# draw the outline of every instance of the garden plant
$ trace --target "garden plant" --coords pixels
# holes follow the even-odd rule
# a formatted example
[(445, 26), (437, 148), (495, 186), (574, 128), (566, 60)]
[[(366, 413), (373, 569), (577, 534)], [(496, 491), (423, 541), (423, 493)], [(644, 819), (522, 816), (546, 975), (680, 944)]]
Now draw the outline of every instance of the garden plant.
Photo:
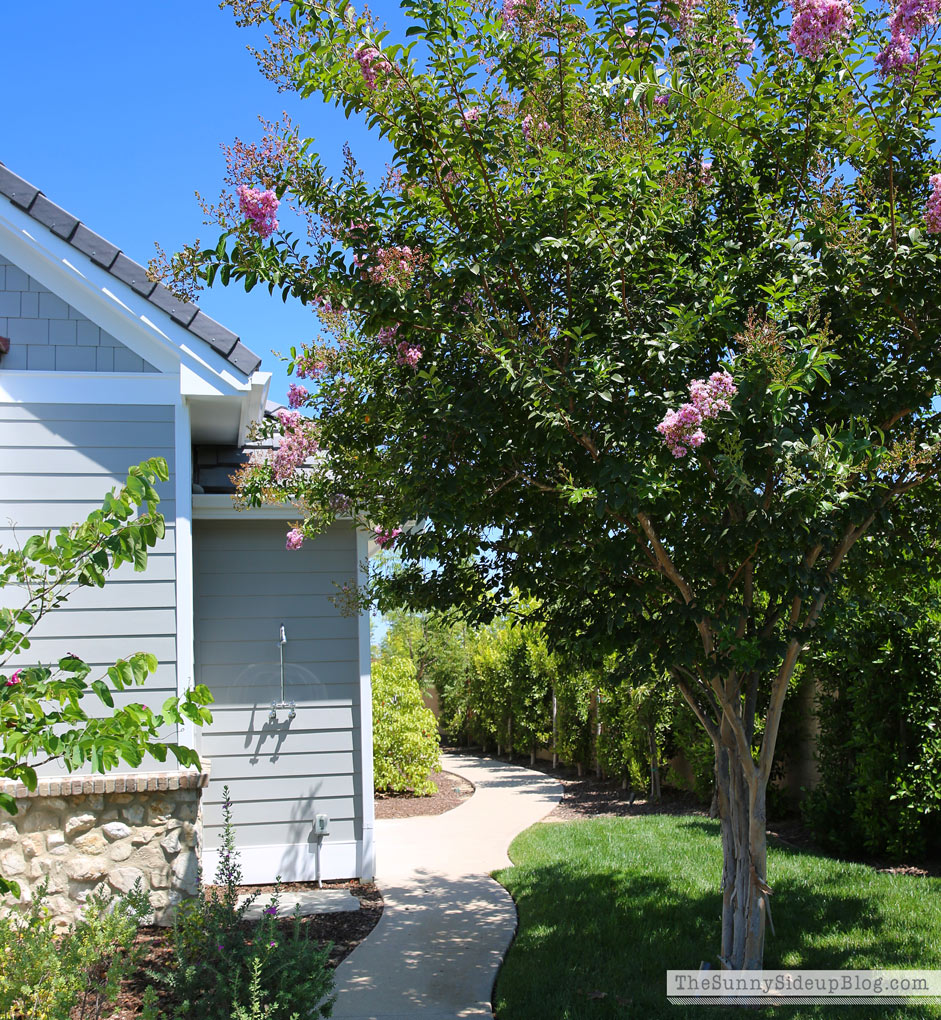
[(318, 946), (297, 915), (289, 931), (278, 924), (279, 904), (278, 885), (258, 921), (246, 921), (246, 913), (257, 897), (251, 895), (239, 901), (242, 875), (233, 822), (233, 808), (228, 786), (223, 788), (223, 828), (214, 888), (201, 887), (199, 897), (180, 904), (171, 934), (172, 954), (169, 963), (148, 971), (149, 978), (163, 990), (168, 1001), (166, 1016), (181, 1020), (197, 1016), (212, 1020), (229, 1020), (233, 1016), (250, 1020), (287, 1020), (329, 1016), (332, 1011), (333, 972), (327, 966), (331, 945)]
[[(289, 355), (292, 407), (269, 425), (284, 435), (276, 455), (241, 476), (242, 501), (294, 500), (301, 518), (286, 538), (294, 549), (350, 508), (405, 565), (360, 593), (383, 608), (443, 609), (455, 605), (477, 622), (532, 596), (551, 647), (624, 651), (650, 658), (680, 691), (714, 744), (723, 862), (719, 959), (726, 968), (761, 967), (771, 891), (765, 832), (767, 792), (785, 696), (845, 562), (863, 544), (891, 536), (897, 515), (933, 498), (941, 456), (934, 402), (941, 380), (938, 303), (941, 176), (933, 128), (940, 101), (937, 0), (906, 0), (889, 12), (844, 0), (748, 0), (740, 11), (721, 0), (402, 0), (409, 31), (393, 41), (373, 17), (344, 2), (228, 0), (241, 24), (266, 26), (270, 43), (258, 52), (262, 70), (280, 85), (361, 119), (390, 152), (385, 179), (368, 182), (350, 152), (334, 177), (298, 127), (274, 128), (260, 145), (239, 142), (229, 150), (228, 191), (213, 212), (224, 230), (216, 247), (183, 249), (171, 262), (180, 287), (198, 282), (260, 284), (316, 308), (325, 334)], [(317, 450), (317, 470), (296, 471)]]
[(376, 665), (372, 672), (373, 746), (374, 758), (374, 784), (377, 791), (400, 792), (410, 791), (417, 797), (436, 793), (436, 787), (429, 774), (440, 768), (440, 741), (437, 722), (432, 711), (424, 704), (413, 661), (404, 657), (397, 657)]

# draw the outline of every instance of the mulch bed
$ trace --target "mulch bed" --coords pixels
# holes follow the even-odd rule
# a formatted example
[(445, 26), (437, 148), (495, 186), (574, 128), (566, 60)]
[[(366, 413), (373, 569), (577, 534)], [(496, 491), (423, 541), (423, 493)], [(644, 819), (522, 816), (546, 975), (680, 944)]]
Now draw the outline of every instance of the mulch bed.
[(567, 821), (599, 817), (623, 817), (663, 813), (676, 814), (706, 814), (699, 802), (691, 794), (670, 789), (664, 789), (661, 801), (656, 803), (633, 791), (622, 789), (618, 781), (563, 775), (560, 770), (544, 770), (564, 786), (563, 801), (543, 820), (547, 822)]
[(411, 793), (377, 793), (375, 801), (375, 818), (385, 819), (432, 815), (440, 815), (464, 803), (474, 792), (473, 784), (459, 776), (443, 771), (432, 772), (430, 777), (437, 787), (437, 793), (429, 796), (416, 797)]
[[(622, 789), (620, 781), (611, 779), (600, 779), (590, 772), (578, 777), (577, 768), (563, 765), (553, 768), (551, 762), (539, 760), (533, 765), (527, 757), (509, 758), (504, 755), (499, 759), (544, 773), (559, 782), (564, 788), (563, 801), (542, 820), (546, 822), (568, 821), (599, 817), (620, 817), (661, 813), (680, 814), (707, 814), (701, 804), (692, 794), (666, 787), (659, 803), (650, 802), (643, 793)], [(477, 754), (477, 749), (453, 748), (460, 753)]]
[[(372, 882), (366, 884), (354, 881), (325, 881), (322, 888), (348, 888), (360, 901), (360, 909), (356, 911), (316, 915), (301, 919), (300, 923), (308, 932), (311, 939), (320, 947), (332, 942), (328, 965), (334, 968), (368, 936), (380, 919), (383, 907), (382, 894)], [(140, 928), (137, 943), (144, 948), (144, 957), (139, 972), (123, 986), (112, 1020), (136, 1020), (140, 1014), (142, 996), (150, 981), (143, 972), (149, 969), (159, 970), (169, 965), (172, 955), (170, 930), (164, 927), (147, 926)], [(257, 893), (263, 902), (274, 889), (273, 885), (239, 887), (242, 893)], [(316, 883), (284, 883), (281, 887), (282, 892), (297, 892), (316, 888)], [(286, 918), (276, 923), (287, 932), (293, 930), (294, 919)], [(242, 926), (248, 939), (254, 926), (252, 922), (244, 922)]]

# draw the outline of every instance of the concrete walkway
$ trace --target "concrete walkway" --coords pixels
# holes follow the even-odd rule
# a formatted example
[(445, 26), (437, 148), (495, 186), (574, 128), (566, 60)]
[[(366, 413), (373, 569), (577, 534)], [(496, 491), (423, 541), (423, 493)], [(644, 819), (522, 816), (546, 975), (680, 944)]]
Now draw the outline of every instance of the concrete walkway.
[(550, 812), (562, 797), (562, 785), (540, 773), (493, 760), (443, 755), (442, 768), (466, 778), (477, 786), (474, 795), (459, 807), (439, 816), (384, 820), (376, 822), (377, 880), (386, 905), (376, 930), (336, 969), (338, 996), (333, 1016), (345, 1020), (462, 1020), (473, 1017), (492, 1018), (491, 995), (496, 974), (515, 932), (517, 917), (512, 898), (488, 873), (510, 865), (506, 850), (514, 837)]

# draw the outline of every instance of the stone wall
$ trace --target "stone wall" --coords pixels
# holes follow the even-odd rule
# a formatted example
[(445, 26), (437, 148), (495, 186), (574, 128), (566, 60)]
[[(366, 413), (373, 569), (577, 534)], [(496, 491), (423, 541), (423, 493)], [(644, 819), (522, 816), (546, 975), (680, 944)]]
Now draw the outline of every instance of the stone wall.
[(10, 781), (0, 782), (0, 791), (14, 794), (19, 811), (14, 817), (0, 811), (0, 873), (19, 882), (25, 900), (47, 879), (47, 903), (58, 927), (73, 923), (89, 894), (106, 887), (120, 893), (130, 890), (138, 879), (151, 898), (156, 924), (170, 924), (177, 903), (197, 893), (202, 831), (200, 802), (202, 790), (208, 782), (208, 762), (203, 773), (183, 771), (40, 780), (35, 792)]

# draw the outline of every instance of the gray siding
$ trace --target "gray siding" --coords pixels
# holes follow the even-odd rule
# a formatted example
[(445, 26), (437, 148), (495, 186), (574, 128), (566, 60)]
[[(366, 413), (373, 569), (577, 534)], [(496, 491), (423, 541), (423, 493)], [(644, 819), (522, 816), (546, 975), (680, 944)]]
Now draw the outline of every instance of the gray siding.
[(21, 270), (0, 256), (0, 336), (10, 338), (10, 352), (0, 359), (0, 370), (44, 370), (94, 372), (157, 372), (155, 368)]
[[(215, 697), (213, 724), (202, 732), (202, 754), (212, 762), (211, 782), (204, 796), (205, 846), (210, 850), (220, 846), (222, 786), (230, 785), (238, 843), (242, 847), (302, 844), (308, 840), (314, 813), (325, 812), (332, 818), (328, 841), (348, 842), (362, 839), (363, 811), (360, 766), (358, 619), (345, 617), (328, 601), (339, 583), (355, 580), (357, 570), (356, 533), (350, 525), (337, 525), (298, 551), (285, 550), (285, 523), (251, 518), (248, 513), (245, 520), (195, 521), (196, 677), (211, 688)], [(285, 700), (297, 702), (297, 717), (289, 723), (286, 710), (279, 711), (277, 724), (268, 723), (269, 703), (280, 698), (278, 629), (283, 623), (288, 640), (284, 647)], [(290, 869), (287, 854), (281, 868), (286, 878)], [(279, 861), (272, 860), (272, 877), (277, 874)]]
[[(117, 570), (103, 589), (87, 588), (76, 590), (65, 605), (50, 613), (35, 630), (31, 648), (20, 656), (19, 664), (51, 663), (71, 651), (101, 670), (136, 650), (157, 654), (160, 665), (146, 687), (117, 697), (116, 704), (139, 700), (155, 708), (176, 692), (175, 588), (174, 409), (168, 406), (49, 404), (0, 404), (0, 547), (7, 548), (35, 533), (73, 524), (100, 506), (105, 492), (123, 482), (128, 467), (152, 456), (164, 456), (171, 470), (170, 482), (160, 486), (160, 509), (167, 519), (167, 537), (150, 556), (147, 572), (135, 573), (130, 565)], [(0, 600), (7, 605), (19, 604), (13, 589), (0, 589)]]

